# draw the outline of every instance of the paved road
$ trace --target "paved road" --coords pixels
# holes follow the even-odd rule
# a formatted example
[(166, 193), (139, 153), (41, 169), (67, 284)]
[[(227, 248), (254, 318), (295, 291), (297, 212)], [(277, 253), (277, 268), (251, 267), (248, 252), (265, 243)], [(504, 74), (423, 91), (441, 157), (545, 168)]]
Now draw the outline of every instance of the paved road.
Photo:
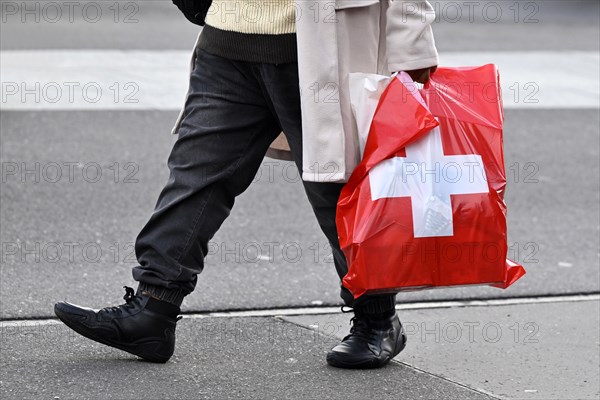
[[(0, 37), (3, 96), (0, 118), (2, 175), (0, 222), (1, 244), (0, 319), (52, 318), (52, 304), (61, 298), (99, 308), (119, 301), (122, 284), (133, 285), (130, 270), (135, 264), (131, 245), (152, 210), (158, 194), (167, 177), (166, 160), (174, 139), (169, 133), (185, 90), (186, 51), (193, 45), (197, 32), (167, 1), (77, 3), (71, 22), (67, 7), (60, 1), (61, 18), (43, 1), (37, 13), (25, 14), (19, 2), (3, 1)], [(529, 274), (507, 291), (491, 288), (449, 289), (402, 294), (398, 302), (549, 296), (600, 292), (599, 127), (598, 53), (600, 37), (599, 6), (597, 1), (482, 2), (467, 7), (463, 2), (435, 2), (440, 21), (434, 27), (444, 63), (491, 61), (505, 64), (509, 98), (506, 113), (505, 147), (509, 184), (507, 192), (510, 256), (524, 264)], [(312, 216), (292, 165), (266, 159), (254, 185), (237, 200), (234, 211), (214, 239), (197, 289), (185, 302), (186, 313), (217, 311), (338, 305), (337, 280), (324, 238)], [(219, 361), (214, 371), (200, 373), (197, 365), (219, 357), (215, 343), (195, 346), (197, 321), (189, 321), (180, 336), (183, 343), (165, 378), (179, 379), (174, 392), (185, 396), (248, 397), (337, 397), (339, 387), (354, 388), (357, 399), (365, 389), (318, 363), (329, 343), (311, 343), (307, 347), (279, 342), (273, 355), (261, 345), (242, 344)], [(44, 327), (34, 326), (29, 331), (2, 328), (2, 391), (15, 397), (42, 396), (85, 396), (80, 382), (88, 382), (99, 390), (99, 381), (75, 371), (88, 370), (100, 376), (100, 382), (114, 382), (114, 372), (105, 371), (109, 366), (121, 371), (145, 369), (130, 358), (71, 336), (77, 351), (56, 358), (55, 340), (66, 340), (66, 331), (45, 335)], [(513, 382), (509, 390), (436, 369), (432, 363), (411, 360), (377, 376), (389, 383), (390, 397), (399, 390), (410, 398), (420, 395), (426, 397), (484, 398), (486, 393), (509, 398), (562, 398), (563, 392)], [(52, 102), (52, 92), (22, 93), (19, 77), (25, 74), (28, 88), (55, 82), (64, 90), (71, 74), (79, 84), (73, 101)], [(552, 311), (517, 307), (518, 323), (550, 324)], [(78, 74), (109, 83), (99, 104), (93, 103), (78, 88), (90, 82)], [(242, 372), (262, 367), (263, 357), (273, 363), (260, 378), (274, 379), (272, 387), (256, 386)], [(103, 59), (134, 58), (149, 69), (133, 70), (131, 62), (94, 69), (95, 63)], [(42, 382), (57, 371), (83, 380), (61, 380), (61, 389)], [(589, 399), (597, 392), (597, 374), (577, 393)], [(598, 328), (588, 322), (588, 346), (598, 346)], [(573, 334), (579, 322), (568, 318), (563, 335)], [(555, 339), (543, 341), (535, 356), (556, 345)], [(598, 305), (594, 302), (570, 312), (589, 313)], [(302, 378), (313, 365), (323, 378)], [(203, 378), (177, 376), (189, 367)], [(105, 396), (136, 396), (128, 388)], [(188, 391), (192, 379), (198, 388), (206, 387), (206, 393)], [(7, 83), (16, 83), (18, 94), (9, 96)], [(287, 392), (278, 388), (297, 375)], [(289, 358), (297, 370), (281, 369)], [(182, 70), (173, 80), (157, 78)], [(291, 348), (302, 352), (300, 356), (283, 354)], [(60, 63), (50, 61), (58, 54), (65, 55)], [(124, 86), (130, 82), (145, 82), (139, 87)], [(233, 371), (227, 368), (237, 359), (240, 364)], [(423, 376), (413, 371), (415, 367), (429, 372)], [(308, 328), (308, 322), (287, 320), (296, 323)], [(524, 380), (543, 386), (544, 381)], [(38, 378), (30, 378), (43, 366)], [(230, 386), (238, 381), (238, 393)], [(519, 348), (507, 345), (508, 352)]]

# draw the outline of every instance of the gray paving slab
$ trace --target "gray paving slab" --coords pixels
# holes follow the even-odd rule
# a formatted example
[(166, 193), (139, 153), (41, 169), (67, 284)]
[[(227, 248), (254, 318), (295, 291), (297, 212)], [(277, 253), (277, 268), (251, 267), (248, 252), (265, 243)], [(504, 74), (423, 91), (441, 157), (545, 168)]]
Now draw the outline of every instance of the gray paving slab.
[[(8, 0), (2, 0), (3, 19), (1, 26), (0, 45), (3, 50), (56, 48), (65, 49), (187, 49), (191, 47), (200, 28), (186, 21), (170, 2), (158, 0), (148, 1), (79, 1), (71, 5), (67, 2), (35, 1), (20, 2)], [(579, 1), (553, 0), (531, 1), (431, 1), (438, 16), (434, 27), (439, 48), (446, 51), (483, 50), (599, 50), (599, 6), (596, 0)], [(30, 14), (24, 10), (34, 10)]]
[[(413, 310), (404, 310), (399, 312), (408, 336), (408, 347), (396, 359), (405, 364), (505, 399), (597, 399), (600, 395), (600, 335), (599, 331), (600, 305), (598, 301), (534, 304), (488, 307), (448, 308)], [(286, 317), (284, 319), (340, 338), (348, 332), (347, 316), (335, 314)]]
[(330, 338), (301, 327), (271, 318), (185, 319), (179, 323), (176, 353), (169, 363), (161, 365), (146, 363), (126, 353), (100, 345), (74, 334), (62, 325), (1, 328), (1, 348), (0, 395), (5, 399), (27, 398), (128, 399), (138, 398), (165, 399), (209, 398), (220, 399), (312, 399), (320, 398), (345, 399), (379, 398), (384, 399), (486, 399), (490, 397), (440, 378), (397, 364), (375, 371), (347, 371), (328, 367), (324, 362), (325, 353), (335, 342)]
[[(95, 307), (113, 304), (120, 299), (122, 284), (133, 285), (130, 269), (135, 265), (132, 244), (149, 215), (167, 176), (166, 160), (174, 138), (168, 133), (176, 112), (2, 112), (0, 119), (2, 142), (0, 153), (4, 175), (0, 197), (0, 233), (2, 243), (0, 293), (0, 316), (5, 319), (52, 315), (52, 303), (64, 299)], [(598, 184), (599, 116), (597, 111), (511, 111), (507, 111), (506, 157), (509, 179), (507, 194), (510, 250), (509, 255), (525, 265), (529, 274), (507, 291), (491, 288), (443, 289), (402, 294), (398, 301), (545, 295), (599, 291), (598, 245), (599, 193)], [(185, 302), (186, 311), (286, 307), (339, 304), (336, 277), (326, 242), (315, 221), (292, 164), (266, 160), (251, 188), (239, 198), (232, 214), (212, 241), (205, 268), (195, 292)]]

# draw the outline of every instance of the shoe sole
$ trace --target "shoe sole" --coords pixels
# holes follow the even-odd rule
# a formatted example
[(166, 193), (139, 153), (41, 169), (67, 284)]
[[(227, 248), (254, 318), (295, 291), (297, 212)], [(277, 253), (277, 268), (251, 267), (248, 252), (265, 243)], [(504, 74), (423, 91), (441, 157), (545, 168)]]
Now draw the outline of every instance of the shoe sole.
[(142, 358), (147, 361), (155, 363), (165, 363), (170, 359), (171, 355), (164, 355), (156, 354), (156, 348), (162, 344), (161, 341), (153, 340), (149, 341), (137, 342), (133, 344), (130, 344), (106, 340), (98, 336), (92, 331), (86, 329), (80, 325), (76, 324), (69, 320), (63, 312), (55, 306), (54, 310), (56, 315), (64, 324), (77, 333), (87, 338), (97, 342), (129, 353)]
[(407, 338), (405, 334), (402, 334), (403, 343), (399, 347), (394, 353), (394, 354), (383, 359), (373, 359), (367, 360), (354, 358), (350, 355), (340, 355), (343, 353), (335, 353), (331, 352), (327, 354), (326, 360), (329, 365), (337, 368), (350, 369), (373, 369), (380, 368), (386, 365), (406, 347)]

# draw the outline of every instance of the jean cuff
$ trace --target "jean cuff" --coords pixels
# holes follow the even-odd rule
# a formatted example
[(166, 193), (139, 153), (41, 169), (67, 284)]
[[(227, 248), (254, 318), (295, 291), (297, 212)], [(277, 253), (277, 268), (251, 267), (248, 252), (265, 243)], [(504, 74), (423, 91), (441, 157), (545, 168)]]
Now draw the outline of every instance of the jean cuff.
[(362, 296), (357, 299), (353, 307), (356, 312), (367, 314), (382, 314), (387, 313), (395, 309), (396, 298), (395, 294), (393, 295), (369, 296)]
[(146, 292), (152, 297), (158, 300), (166, 302), (180, 307), (182, 303), (184, 298), (188, 293), (182, 290), (174, 289), (169, 289), (140, 282), (138, 288), (138, 293), (142, 292)]

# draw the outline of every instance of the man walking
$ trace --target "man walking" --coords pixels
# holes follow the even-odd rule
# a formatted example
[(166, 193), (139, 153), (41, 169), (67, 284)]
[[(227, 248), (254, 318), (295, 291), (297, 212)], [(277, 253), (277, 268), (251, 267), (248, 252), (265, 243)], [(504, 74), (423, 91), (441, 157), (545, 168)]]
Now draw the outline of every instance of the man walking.
[[(224, 0), (204, 1), (174, 1), (190, 21), (206, 24), (195, 48), (188, 96), (175, 130), (178, 136), (169, 158), (170, 177), (158, 200), (155, 211), (137, 238), (136, 253), (140, 265), (133, 269), (133, 278), (140, 283), (136, 291), (126, 287), (125, 304), (96, 311), (63, 302), (55, 304), (55, 312), (62, 321), (77, 332), (98, 342), (121, 349), (153, 362), (167, 362), (173, 353), (177, 320), (184, 297), (193, 291), (202, 269), (209, 242), (231, 211), (235, 200), (252, 182), (270, 145), (284, 132), (292, 158), (302, 173), (304, 188), (322, 230), (331, 245), (336, 269), (341, 279), (347, 273), (347, 264), (338, 242), (335, 220), (336, 204), (343, 184), (359, 161), (358, 140), (349, 102), (348, 73), (388, 73), (405, 70), (417, 81), (426, 82), (438, 61), (430, 25), (434, 18), (433, 10), (427, 1), (371, 0)], [(404, 348), (407, 339), (395, 311), (395, 295), (362, 296), (356, 299), (342, 286), (341, 295), (345, 304), (354, 310), (353, 326), (349, 335), (327, 354), (327, 363), (344, 368), (373, 368), (383, 366)]]

